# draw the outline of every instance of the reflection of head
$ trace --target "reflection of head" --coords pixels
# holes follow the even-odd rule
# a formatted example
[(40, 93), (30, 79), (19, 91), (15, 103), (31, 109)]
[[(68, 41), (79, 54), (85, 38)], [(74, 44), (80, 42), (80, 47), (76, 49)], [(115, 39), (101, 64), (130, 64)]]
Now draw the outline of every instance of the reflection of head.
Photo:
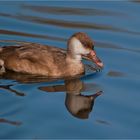
[(101, 92), (99, 92), (93, 95), (86, 96), (82, 95), (78, 95), (68, 94), (66, 96), (65, 104), (69, 112), (74, 116), (78, 118), (85, 119), (87, 119), (93, 107), (95, 98), (100, 95), (101, 95)]
[(66, 92), (74, 95), (76, 94), (80, 94), (80, 90), (81, 92), (84, 87), (84, 85), (82, 81), (79, 80), (81, 79), (73, 79), (65, 81)]

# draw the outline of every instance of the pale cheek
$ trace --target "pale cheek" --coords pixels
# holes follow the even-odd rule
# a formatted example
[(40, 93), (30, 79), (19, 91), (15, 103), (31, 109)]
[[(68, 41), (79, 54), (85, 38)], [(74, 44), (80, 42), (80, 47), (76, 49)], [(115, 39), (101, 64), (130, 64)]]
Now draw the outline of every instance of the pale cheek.
[(90, 51), (89, 50), (84, 48), (80, 41), (75, 38), (72, 38), (70, 45), (71, 51), (75, 54), (81, 55), (81, 54), (85, 55), (83, 54), (88, 54)]
[(77, 54), (88, 54), (90, 51), (89, 50), (84, 48), (84, 47), (79, 45), (76, 49), (75, 52), (76, 50)]
[(90, 52), (90, 50), (86, 49), (85, 52), (85, 54), (89, 54)]

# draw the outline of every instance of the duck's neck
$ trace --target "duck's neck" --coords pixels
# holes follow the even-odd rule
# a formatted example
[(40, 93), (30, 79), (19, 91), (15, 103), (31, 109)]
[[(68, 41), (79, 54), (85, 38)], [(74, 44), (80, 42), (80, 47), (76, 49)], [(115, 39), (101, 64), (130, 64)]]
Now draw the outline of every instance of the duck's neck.
[(66, 57), (67, 61), (71, 61), (77, 63), (81, 63), (82, 58), (81, 55), (70, 53), (72, 52), (67, 52), (67, 56)]
[(72, 76), (77, 75), (83, 74), (85, 70), (84, 71), (84, 66), (81, 61), (82, 57), (81, 59), (81, 55), (74, 55), (70, 53), (67, 53), (66, 60), (66, 62), (67, 66), (66, 64), (67, 69), (67, 73)]
[(66, 64), (67, 70), (67, 71), (69, 74), (70, 75), (75, 76), (73, 75), (83, 74), (84, 72), (84, 66), (81, 61), (82, 59), (81, 55), (73, 53), (70, 51), (68, 51), (66, 57), (66, 62), (67, 66)]
[(80, 53), (79, 52), (81, 48), (80, 49), (81, 44), (79, 40), (74, 37), (72, 38), (68, 41), (67, 57), (67, 59), (71, 59), (70, 60), (75, 62), (76, 63), (80, 62), (78, 63), (80, 63), (82, 58)]
[(81, 43), (77, 39), (73, 37), (73, 38), (70, 39), (68, 43), (68, 46), (66, 58), (66, 62), (67, 72), (72, 75), (82, 74), (84, 71), (84, 66), (81, 61), (82, 60), (81, 51), (80, 53), (82, 46), (81, 48)]

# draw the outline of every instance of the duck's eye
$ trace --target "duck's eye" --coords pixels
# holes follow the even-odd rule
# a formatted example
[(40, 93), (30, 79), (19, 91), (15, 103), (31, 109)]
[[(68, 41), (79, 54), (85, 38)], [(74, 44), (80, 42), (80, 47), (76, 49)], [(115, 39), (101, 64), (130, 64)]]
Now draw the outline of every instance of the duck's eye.
[(87, 46), (86, 42), (81, 43), (86, 47), (87, 47)]

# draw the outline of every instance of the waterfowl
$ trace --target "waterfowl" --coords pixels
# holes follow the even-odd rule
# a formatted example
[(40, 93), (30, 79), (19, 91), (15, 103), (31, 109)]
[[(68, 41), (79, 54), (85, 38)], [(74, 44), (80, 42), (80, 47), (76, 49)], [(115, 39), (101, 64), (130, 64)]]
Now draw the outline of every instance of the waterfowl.
[(64, 51), (63, 49), (51, 46), (44, 45), (33, 43), (25, 44), (18, 46), (4, 46), (0, 48), (0, 64), (2, 69), (9, 70), (17, 72), (30, 74), (41, 75), (57, 77), (73, 76), (77, 75), (82, 74), (85, 72), (84, 66), (81, 60), (84, 57), (93, 61), (98, 67), (102, 68), (104, 66), (103, 65), (102, 61), (98, 58), (94, 49), (94, 43), (92, 39), (85, 33), (81, 32), (77, 32), (79, 33), (76, 33), (70, 37), (67, 43), (67, 51)]

